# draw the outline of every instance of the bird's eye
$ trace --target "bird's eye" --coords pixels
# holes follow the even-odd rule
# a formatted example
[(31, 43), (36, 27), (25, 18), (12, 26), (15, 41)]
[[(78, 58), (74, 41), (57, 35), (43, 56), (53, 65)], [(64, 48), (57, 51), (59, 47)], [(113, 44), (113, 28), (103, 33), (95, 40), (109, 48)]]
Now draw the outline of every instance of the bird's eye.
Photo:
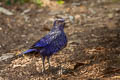
[(56, 24), (61, 24), (62, 22), (61, 21), (57, 21)]

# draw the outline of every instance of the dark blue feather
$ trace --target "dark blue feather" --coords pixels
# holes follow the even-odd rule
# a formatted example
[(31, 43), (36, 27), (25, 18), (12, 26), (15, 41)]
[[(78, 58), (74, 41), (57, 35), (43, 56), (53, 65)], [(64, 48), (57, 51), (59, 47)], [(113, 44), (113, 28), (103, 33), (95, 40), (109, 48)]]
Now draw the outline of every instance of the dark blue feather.
[(31, 48), (19, 55), (30, 53), (33, 52), (36, 52), (40, 54), (43, 58), (43, 68), (44, 66), (44, 60), (47, 55), (48, 59), (51, 55), (59, 51), (64, 48), (67, 44), (67, 38), (64, 32), (64, 28), (65, 24), (64, 21), (65, 23), (64, 19), (58, 19), (60, 20), (56, 20), (53, 25), (53, 27), (50, 32), (35, 43), (30, 47)]

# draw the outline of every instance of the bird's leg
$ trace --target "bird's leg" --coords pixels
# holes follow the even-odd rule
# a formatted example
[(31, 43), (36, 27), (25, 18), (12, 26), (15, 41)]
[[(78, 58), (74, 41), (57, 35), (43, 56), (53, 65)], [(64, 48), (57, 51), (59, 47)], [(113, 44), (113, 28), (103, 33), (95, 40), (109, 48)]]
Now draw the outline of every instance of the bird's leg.
[(49, 66), (49, 70), (51, 66), (50, 65), (50, 57), (47, 57), (47, 59)]
[(43, 67), (42, 72), (46, 71), (45, 70), (45, 57), (43, 55), (42, 59)]

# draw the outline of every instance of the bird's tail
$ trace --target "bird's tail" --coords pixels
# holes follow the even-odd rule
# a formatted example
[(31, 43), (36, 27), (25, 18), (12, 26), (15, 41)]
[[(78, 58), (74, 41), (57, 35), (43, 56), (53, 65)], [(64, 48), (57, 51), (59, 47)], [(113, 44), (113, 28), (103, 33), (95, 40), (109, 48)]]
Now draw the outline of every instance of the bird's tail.
[(35, 49), (28, 49), (28, 50), (18, 55), (18, 56), (22, 56), (22, 55), (34, 52), (38, 51)]

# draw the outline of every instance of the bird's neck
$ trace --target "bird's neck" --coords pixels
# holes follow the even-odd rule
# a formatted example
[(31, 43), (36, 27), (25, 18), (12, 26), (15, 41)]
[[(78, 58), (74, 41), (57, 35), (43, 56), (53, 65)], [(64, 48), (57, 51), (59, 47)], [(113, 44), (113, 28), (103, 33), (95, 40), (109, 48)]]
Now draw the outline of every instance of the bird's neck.
[(64, 31), (64, 26), (62, 25), (58, 25), (60, 26), (55, 26), (51, 29), (53, 30), (57, 30), (55, 29), (59, 30)]

